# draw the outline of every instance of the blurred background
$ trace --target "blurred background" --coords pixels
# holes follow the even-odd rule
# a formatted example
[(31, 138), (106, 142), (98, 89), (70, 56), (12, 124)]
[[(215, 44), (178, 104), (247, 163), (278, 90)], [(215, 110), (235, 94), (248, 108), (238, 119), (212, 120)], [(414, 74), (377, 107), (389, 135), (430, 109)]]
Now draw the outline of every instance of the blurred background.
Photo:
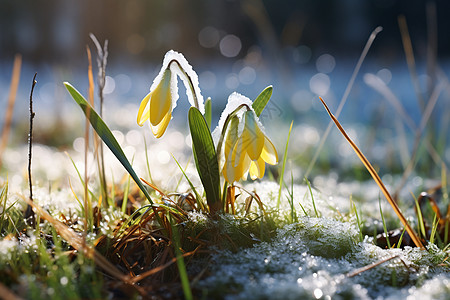
[[(413, 145), (414, 130), (408, 129), (392, 105), (378, 89), (386, 86), (400, 102), (415, 125), (419, 126), (427, 102), (439, 84), (438, 97), (426, 130), (434, 139), (441, 157), (448, 164), (450, 157), (448, 142), (448, 128), (450, 92), (448, 84), (450, 47), (450, 1), (352, 0), (243, 0), (193, 1), (173, 0), (148, 1), (88, 0), (71, 1), (65, 0), (25, 1), (1, 0), (0, 8), (0, 119), (6, 106), (14, 56), (21, 53), (23, 61), (14, 120), (16, 127), (27, 126), (27, 107), (33, 74), (38, 73), (35, 93), (36, 121), (45, 133), (37, 139), (61, 147), (83, 132), (81, 128), (56, 135), (62, 118), (66, 124), (82, 124), (83, 119), (62, 85), (62, 81), (69, 81), (85, 94), (88, 85), (86, 45), (90, 47), (94, 57), (94, 72), (96, 72), (95, 47), (88, 35), (92, 32), (101, 43), (108, 39), (107, 83), (105, 90), (105, 118), (117, 128), (133, 128), (138, 106), (159, 70), (164, 54), (171, 49), (182, 52), (198, 74), (203, 95), (212, 97), (216, 122), (230, 92), (237, 91), (253, 99), (268, 85), (274, 85), (273, 96), (262, 122), (267, 125), (270, 121), (276, 143), (283, 147), (291, 119), (298, 128), (294, 133), (295, 150), (299, 164), (306, 164), (314, 150), (330, 119), (317, 99), (321, 95), (335, 112), (342, 97), (369, 35), (378, 25), (383, 27), (368, 53), (339, 118), (370, 158), (391, 168), (402, 169)], [(418, 85), (414, 85), (405, 54), (398, 18), (401, 14), (405, 17), (413, 48)], [(341, 148), (328, 147), (323, 164), (339, 167), (355, 159), (345, 142)], [(429, 157), (419, 167), (429, 171), (435, 165)], [(187, 108), (188, 103), (183, 98), (182, 92), (178, 106)], [(334, 142), (342, 143), (342, 137), (334, 131)], [(12, 143), (26, 142), (26, 138), (13, 138)], [(186, 118), (177, 118), (178, 125), (185, 126)], [(374, 77), (379, 79), (377, 91), (373, 86)], [(399, 143), (399, 137), (406, 141)]]

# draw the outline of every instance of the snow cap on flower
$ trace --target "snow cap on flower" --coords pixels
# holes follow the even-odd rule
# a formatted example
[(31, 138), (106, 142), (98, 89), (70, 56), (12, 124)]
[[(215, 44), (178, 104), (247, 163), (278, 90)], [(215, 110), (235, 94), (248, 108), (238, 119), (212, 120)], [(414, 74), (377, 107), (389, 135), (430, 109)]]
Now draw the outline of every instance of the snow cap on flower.
[(159, 73), (154, 80), (150, 88), (150, 91), (141, 102), (137, 118), (137, 124), (141, 127), (146, 120), (150, 120), (150, 124), (153, 134), (158, 138), (163, 135), (172, 117), (172, 112), (176, 105), (179, 97), (178, 92), (178, 86), (177, 77), (179, 75), (185, 85), (188, 99), (191, 105), (196, 107), (204, 114), (204, 104), (198, 82), (198, 76), (181, 53), (170, 50), (165, 55), (161, 69)]
[[(220, 150), (219, 157), (219, 167), (226, 180), (231, 183), (240, 179), (246, 179), (248, 172), (253, 180), (257, 178), (262, 178), (265, 171), (265, 162), (273, 165), (278, 162), (278, 158), (276, 150), (272, 143), (264, 133), (264, 129), (252, 107), (252, 102), (246, 97), (237, 93), (233, 93), (228, 99), (228, 103), (219, 121), (219, 124), (215, 131), (215, 135), (223, 135), (223, 143)], [(228, 121), (227, 128), (224, 128), (228, 115), (231, 119)]]

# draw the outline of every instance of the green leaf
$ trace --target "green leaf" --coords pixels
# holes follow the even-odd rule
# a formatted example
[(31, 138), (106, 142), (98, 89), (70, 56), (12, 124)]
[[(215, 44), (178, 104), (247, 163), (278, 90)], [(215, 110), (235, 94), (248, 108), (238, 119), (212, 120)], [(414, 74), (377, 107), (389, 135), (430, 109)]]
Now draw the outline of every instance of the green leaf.
[(81, 94), (68, 82), (63, 82), (69, 92), (73, 98), (77, 103), (85, 114), (89, 120), (92, 126), (99, 136), (112, 152), (124, 167), (130, 175), (147, 198), (151, 205), (153, 205), (153, 202), (147, 190), (135, 172), (125, 155), (122, 149), (108, 127), (100, 117)]
[(189, 110), (189, 124), (192, 140), (192, 145), (196, 167), (206, 193), (207, 202), (211, 212), (213, 213), (220, 209), (221, 206), (220, 201), (220, 182), (218, 162), (213, 140), (207, 124), (204, 118), (198, 109), (192, 106)]
[(208, 97), (205, 103), (205, 112), (204, 117), (209, 128), (211, 128), (212, 118), (212, 106), (211, 99), (212, 98)]
[(258, 117), (259, 117), (263, 110), (267, 104), (272, 94), (273, 88), (272, 86), (269, 86), (265, 88), (255, 100), (252, 105), (252, 107)]

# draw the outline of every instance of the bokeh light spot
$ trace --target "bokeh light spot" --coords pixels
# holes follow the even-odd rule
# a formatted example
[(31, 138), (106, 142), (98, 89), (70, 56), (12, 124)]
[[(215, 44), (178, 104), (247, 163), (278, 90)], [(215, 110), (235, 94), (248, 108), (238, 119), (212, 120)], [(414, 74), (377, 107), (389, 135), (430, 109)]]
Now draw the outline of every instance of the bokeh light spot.
[(216, 86), (216, 76), (213, 72), (209, 71), (205, 71), (199, 74), (199, 81), (202, 89), (209, 90), (213, 90)]
[(320, 56), (319, 56), (316, 61), (316, 67), (318, 71), (318, 72), (327, 74), (332, 72), (334, 69), (336, 64), (335, 59), (332, 55), (328, 54), (324, 54)]
[(308, 46), (302, 45), (298, 47), (293, 52), (293, 60), (298, 63), (302, 64), (306, 63), (310, 61), (312, 55), (312, 51), (311, 50)]
[(239, 80), (238, 75), (234, 74), (235, 73), (231, 73), (227, 75), (225, 82), (225, 84), (227, 88), (232, 90), (236, 89), (239, 85)]
[(215, 47), (218, 43), (220, 39), (220, 35), (218, 30), (215, 28), (211, 26), (206, 26), (208, 27), (205, 27), (199, 32), (198, 37), (199, 42), (201, 46), (207, 48), (211, 48)]
[(320, 96), (325, 96), (328, 92), (330, 88), (330, 79), (328, 75), (322, 73), (318, 73), (311, 78), (309, 84), (310, 84), (310, 88), (312, 92)]
[(385, 84), (389, 84), (392, 78), (392, 74), (390, 70), (385, 68), (380, 70), (379, 70), (376, 75), (381, 79), (382, 79)]
[(254, 83), (256, 79), (256, 74), (255, 70), (251, 67), (247, 66), (248, 67), (244, 67), (239, 73), (238, 78), (239, 76), (239, 81), (243, 84), (249, 85)]
[(104, 94), (110, 94), (114, 92), (116, 86), (114, 78), (110, 77), (111, 76), (106, 76), (105, 79), (105, 84), (104, 91), (103, 89)]
[(220, 42), (220, 51), (223, 56), (232, 58), (237, 56), (241, 50), (242, 46), (241, 41), (236, 35), (230, 34), (222, 38)]

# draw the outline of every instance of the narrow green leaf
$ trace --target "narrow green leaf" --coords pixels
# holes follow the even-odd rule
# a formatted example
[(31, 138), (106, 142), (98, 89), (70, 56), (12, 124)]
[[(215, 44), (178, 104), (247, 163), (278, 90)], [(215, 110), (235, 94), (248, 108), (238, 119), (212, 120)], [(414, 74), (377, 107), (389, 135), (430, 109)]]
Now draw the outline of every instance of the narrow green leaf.
[(192, 140), (192, 145), (196, 166), (206, 194), (207, 202), (211, 212), (214, 212), (221, 208), (220, 201), (220, 182), (218, 162), (213, 140), (207, 124), (204, 118), (198, 109), (192, 106), (189, 111), (189, 124)]
[(135, 172), (125, 155), (122, 149), (108, 127), (96, 112), (90, 105), (82, 95), (68, 82), (63, 82), (69, 92), (73, 98), (77, 103), (85, 114), (89, 120), (92, 126), (99, 136), (112, 152), (124, 167), (130, 175), (147, 198), (151, 205), (153, 205), (153, 202), (147, 190)]
[(282, 191), (282, 186), (285, 170), (286, 165), (287, 157), (289, 142), (293, 124), (293, 121), (291, 121), (291, 122), (286, 143), (286, 145), (284, 153), (282, 168), (279, 182), (279, 188), (277, 202), (277, 209), (279, 208), (280, 204), (281, 200), (280, 202)]
[(211, 99), (212, 98), (208, 97), (205, 103), (205, 112), (204, 117), (209, 128), (211, 128), (212, 118), (212, 106)]
[(258, 117), (259, 117), (263, 110), (267, 104), (272, 94), (273, 88), (272, 86), (269, 86), (265, 88), (255, 100), (252, 105), (252, 107)]
[(175, 161), (185, 178), (190, 186), (196, 197), (196, 201), (199, 209), (201, 210), (204, 206), (201, 202), (201, 198), (197, 191), (196, 191), (195, 187), (185, 172), (185, 171), (181, 166), (174, 156), (172, 155)]
[(170, 214), (168, 214), (169, 220), (172, 230), (173, 236), (172, 241), (176, 256), (176, 261), (179, 272), (180, 279), (185, 298), (186, 300), (190, 300), (194, 299), (192, 293), (184, 259), (183, 254), (181, 250), (181, 239), (176, 222), (175, 222)]

